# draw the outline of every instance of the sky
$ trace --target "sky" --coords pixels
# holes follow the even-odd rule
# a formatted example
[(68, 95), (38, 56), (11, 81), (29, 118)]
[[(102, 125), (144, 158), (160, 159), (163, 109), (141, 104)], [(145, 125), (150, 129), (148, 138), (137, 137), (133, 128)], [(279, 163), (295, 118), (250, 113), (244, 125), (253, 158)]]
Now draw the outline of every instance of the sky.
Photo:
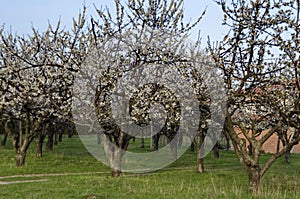
[[(112, 12), (114, 7), (114, 0), (39, 0), (1, 0), (0, 7), (0, 26), (5, 24), (5, 29), (21, 35), (31, 34), (31, 28), (32, 26), (36, 28), (41, 32), (47, 28), (49, 22), (52, 24), (56, 24), (59, 19), (61, 19), (61, 25), (67, 29), (72, 28), (72, 19), (77, 17), (85, 2), (88, 9), (88, 15), (97, 16), (94, 10), (94, 4), (98, 9), (102, 6), (107, 6)], [(205, 16), (198, 26), (191, 32), (191, 38), (196, 40), (199, 30), (201, 31), (202, 45), (205, 45), (207, 40), (207, 36), (210, 36), (211, 41), (216, 41), (221, 40), (227, 32), (225, 27), (221, 26), (223, 14), (219, 6), (212, 0), (184, 0), (184, 10), (185, 18), (187, 21), (196, 19), (202, 13), (205, 8), (207, 9)]]

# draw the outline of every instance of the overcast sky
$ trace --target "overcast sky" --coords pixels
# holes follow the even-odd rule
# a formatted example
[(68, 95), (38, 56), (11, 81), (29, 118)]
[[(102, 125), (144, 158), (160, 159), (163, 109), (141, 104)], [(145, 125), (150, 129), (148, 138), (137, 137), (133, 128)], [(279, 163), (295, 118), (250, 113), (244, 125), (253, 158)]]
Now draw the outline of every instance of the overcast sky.
[[(51, 24), (55, 24), (60, 18), (62, 22), (62, 25), (69, 29), (72, 25), (72, 18), (77, 17), (79, 12), (82, 8), (84, 0), (1, 0), (0, 13), (0, 25), (5, 24), (5, 28), (19, 34), (30, 34), (32, 25), (42, 31), (46, 29), (48, 25), (49, 20)], [(201, 30), (201, 36), (203, 39), (203, 44), (206, 43), (206, 39), (208, 35), (210, 36), (212, 41), (221, 40), (226, 32), (225, 28), (221, 26), (222, 18), (222, 13), (219, 7), (215, 4), (213, 0), (184, 0), (185, 18), (187, 20), (195, 20), (202, 12), (207, 7), (207, 11), (205, 16), (198, 26), (194, 30), (191, 35), (192, 38), (196, 38), (198, 30)], [(85, 4), (88, 8), (88, 15), (95, 15), (93, 3), (99, 8), (106, 5), (113, 10), (114, 0), (85, 0)]]

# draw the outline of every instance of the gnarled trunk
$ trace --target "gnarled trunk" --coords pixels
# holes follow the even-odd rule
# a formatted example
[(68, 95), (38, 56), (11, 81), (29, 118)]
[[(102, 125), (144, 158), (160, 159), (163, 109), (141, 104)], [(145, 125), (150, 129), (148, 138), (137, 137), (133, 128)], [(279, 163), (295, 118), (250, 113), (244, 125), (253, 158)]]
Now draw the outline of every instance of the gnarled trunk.
[(248, 188), (249, 192), (254, 193), (252, 194), (256, 195), (258, 194), (260, 190), (261, 178), (260, 168), (257, 166), (252, 166), (251, 165), (250, 170), (248, 174), (249, 180)]
[(19, 167), (21, 167), (25, 165), (26, 151), (20, 150), (17, 152), (17, 160), (16, 165)]
[(122, 176), (121, 165), (122, 154), (120, 153), (122, 153), (121, 149), (117, 148), (119, 149), (117, 149), (113, 152), (113, 156), (110, 161), (111, 163), (111, 173), (112, 177), (120, 177)]
[(122, 175), (121, 167), (122, 153), (122, 149), (117, 146), (113, 143), (104, 135), (102, 135), (102, 138), (101, 138), (105, 152), (109, 162), (111, 169), (111, 173), (112, 177), (121, 177)]
[(33, 139), (32, 137), (26, 136), (22, 144), (17, 150), (17, 158), (16, 165), (19, 167), (21, 167), (25, 165), (25, 161), (27, 150), (29, 146)]

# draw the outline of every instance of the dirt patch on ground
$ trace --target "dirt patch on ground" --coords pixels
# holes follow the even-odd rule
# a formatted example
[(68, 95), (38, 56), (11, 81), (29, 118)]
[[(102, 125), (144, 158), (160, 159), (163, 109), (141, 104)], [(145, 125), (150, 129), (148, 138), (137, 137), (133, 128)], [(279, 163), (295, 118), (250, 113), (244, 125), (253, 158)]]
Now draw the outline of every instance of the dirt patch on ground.
[(48, 179), (42, 179), (28, 180), (24, 180), (6, 181), (1, 181), (1, 180), (5, 179), (22, 178), (38, 177), (61, 176), (79, 175), (85, 175), (102, 174), (106, 174), (110, 172), (83, 172), (81, 173), (54, 173), (36, 174), (26, 174), (18, 175), (4, 176), (0, 176), (0, 181), (0, 185), (5, 185), (22, 183), (26, 183), (43, 182), (50, 180)]
[(39, 182), (44, 182), (49, 180), (47, 179), (40, 179), (38, 180), (24, 180), (10, 181), (6, 182), (0, 181), (0, 185), (6, 185), (13, 184), (24, 183)]

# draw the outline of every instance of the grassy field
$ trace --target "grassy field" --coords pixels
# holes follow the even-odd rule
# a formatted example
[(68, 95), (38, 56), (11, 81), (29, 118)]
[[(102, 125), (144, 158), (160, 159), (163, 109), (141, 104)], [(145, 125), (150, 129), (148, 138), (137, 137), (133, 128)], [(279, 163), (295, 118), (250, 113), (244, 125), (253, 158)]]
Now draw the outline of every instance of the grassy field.
[[(10, 143), (5, 147), (0, 148), (0, 198), (79, 198), (147, 198), (151, 199), (156, 198), (251, 198), (254, 198), (247, 193), (247, 176), (238, 162), (234, 153), (229, 151), (220, 151), (221, 155), (220, 159), (214, 159), (210, 153), (205, 160), (205, 166), (206, 172), (202, 174), (195, 173), (196, 153), (188, 151), (178, 160), (166, 168), (156, 172), (144, 174), (135, 174), (125, 173), (124, 177), (117, 179), (110, 177), (110, 169), (96, 160), (89, 154), (81, 143), (79, 138), (76, 136), (70, 139), (66, 138), (55, 147), (54, 151), (45, 151), (43, 158), (36, 158), (33, 145), (29, 150), (26, 161), (26, 166), (18, 169), (15, 165), (15, 153)], [(255, 198), (285, 198), (289, 199), (296, 198), (300, 198), (300, 155), (292, 154), (291, 165), (285, 165), (283, 160), (279, 159), (272, 167), (263, 179), (262, 194)], [(132, 151), (146, 150), (148, 149), (139, 149), (139, 140), (130, 146)], [(263, 162), (269, 155), (265, 154), (262, 157)]]

